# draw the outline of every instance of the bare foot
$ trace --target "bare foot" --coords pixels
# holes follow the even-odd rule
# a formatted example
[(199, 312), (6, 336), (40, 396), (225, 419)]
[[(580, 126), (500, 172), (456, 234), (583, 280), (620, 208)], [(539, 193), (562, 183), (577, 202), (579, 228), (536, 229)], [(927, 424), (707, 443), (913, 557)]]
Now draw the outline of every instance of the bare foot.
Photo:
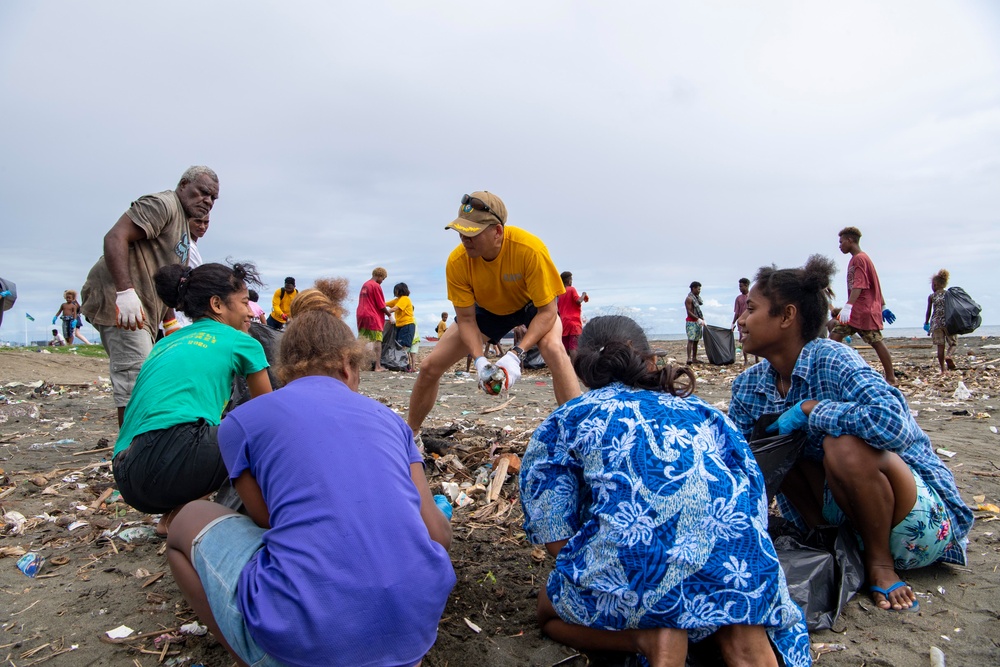
[(171, 523), (181, 508), (179, 507), (161, 516), (155, 528), (157, 536), (166, 537), (168, 534), (168, 530)]
[(383, 367), (379, 366), (374, 369), (375, 372), (386, 372), (386, 369)]
[(957, 367), (953, 359), (949, 357), (945, 359), (945, 360), (948, 370), (957, 370)]
[[(872, 591), (872, 599), (880, 609), (887, 610), (891, 609), (896, 610), (910, 609), (916, 601), (916, 597), (912, 589), (907, 585), (903, 585), (890, 592), (888, 597), (876, 591)], [(871, 586), (876, 586), (887, 591), (895, 584), (902, 580), (892, 567), (878, 567), (870, 567), (868, 573)]]

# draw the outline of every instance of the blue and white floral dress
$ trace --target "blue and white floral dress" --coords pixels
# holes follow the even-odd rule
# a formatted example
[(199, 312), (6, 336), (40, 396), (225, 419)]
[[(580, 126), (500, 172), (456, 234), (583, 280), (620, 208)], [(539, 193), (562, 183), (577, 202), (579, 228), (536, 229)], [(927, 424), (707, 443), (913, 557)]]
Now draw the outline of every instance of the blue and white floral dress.
[(586, 394), (561, 406), (538, 427), (524, 455), (520, 483), (526, 531), (532, 542), (542, 544), (568, 539), (548, 579), (547, 592), (559, 617), (570, 623), (608, 630), (667, 627), (688, 629), (692, 641), (702, 640), (724, 625), (764, 625), (787, 666), (810, 665), (809, 641), (801, 610), (789, 597), (785, 579), (767, 530), (767, 508), (762, 475), (743, 436), (723, 414), (696, 397), (682, 398), (616, 383)]

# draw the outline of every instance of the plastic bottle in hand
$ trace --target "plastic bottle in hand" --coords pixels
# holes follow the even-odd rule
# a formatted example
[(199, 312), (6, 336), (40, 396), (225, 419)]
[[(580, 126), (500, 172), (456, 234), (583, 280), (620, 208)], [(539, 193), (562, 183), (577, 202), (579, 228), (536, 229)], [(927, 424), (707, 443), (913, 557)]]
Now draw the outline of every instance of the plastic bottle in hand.
[(503, 391), (507, 384), (507, 372), (501, 367), (497, 366), (493, 366), (486, 377), (483, 386), (487, 394), (494, 395), (498, 395)]

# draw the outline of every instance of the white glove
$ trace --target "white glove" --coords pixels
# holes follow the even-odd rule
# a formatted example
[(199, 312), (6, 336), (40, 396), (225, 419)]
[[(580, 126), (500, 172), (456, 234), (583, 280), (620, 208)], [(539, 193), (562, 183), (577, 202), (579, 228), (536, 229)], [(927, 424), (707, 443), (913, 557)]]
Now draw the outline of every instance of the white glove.
[(141, 303), (133, 287), (122, 291), (117, 291), (116, 304), (117, 327), (133, 330), (141, 329), (144, 326), (145, 318)]
[(504, 389), (509, 390), (521, 376), (521, 362), (519, 356), (512, 351), (508, 351), (496, 364), (497, 366), (504, 369), (507, 375), (507, 382)]
[(699, 319), (698, 318), (697, 323), (699, 326), (703, 326), (705, 325), (705, 321), (703, 319)]
[(842, 324), (846, 325), (849, 324), (851, 318), (852, 304), (847, 303), (842, 309), (838, 316), (838, 321)]
[(491, 371), (493, 366), (484, 356), (476, 357), (475, 363), (478, 379), (478, 385), (480, 389), (484, 388), (490, 371)]

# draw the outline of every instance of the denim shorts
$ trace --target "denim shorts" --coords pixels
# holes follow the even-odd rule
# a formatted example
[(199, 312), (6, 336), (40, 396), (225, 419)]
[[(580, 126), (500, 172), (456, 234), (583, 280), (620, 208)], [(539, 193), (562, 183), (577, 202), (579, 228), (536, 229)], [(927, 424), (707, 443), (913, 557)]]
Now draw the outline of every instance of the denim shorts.
[(214, 617), (225, 639), (242, 660), (253, 667), (285, 667), (282, 663), (269, 656), (257, 646), (250, 634), (239, 607), (237, 589), (241, 574), (250, 559), (263, 545), (262, 537), (266, 529), (258, 527), (249, 517), (237, 514), (227, 514), (213, 520), (202, 529), (193, 541), (191, 551), (192, 563), (200, 579)]
[[(890, 531), (890, 550), (894, 560), (894, 567), (898, 570), (906, 570), (928, 566), (939, 560), (952, 540), (951, 529), (951, 519), (938, 493), (924, 482), (919, 474), (912, 472), (916, 484), (917, 496), (914, 506), (905, 518)], [(824, 484), (824, 499), (823, 516), (830, 523), (836, 525), (844, 523), (847, 519), (833, 498), (832, 492)], [(858, 534), (859, 544), (863, 544)]]

